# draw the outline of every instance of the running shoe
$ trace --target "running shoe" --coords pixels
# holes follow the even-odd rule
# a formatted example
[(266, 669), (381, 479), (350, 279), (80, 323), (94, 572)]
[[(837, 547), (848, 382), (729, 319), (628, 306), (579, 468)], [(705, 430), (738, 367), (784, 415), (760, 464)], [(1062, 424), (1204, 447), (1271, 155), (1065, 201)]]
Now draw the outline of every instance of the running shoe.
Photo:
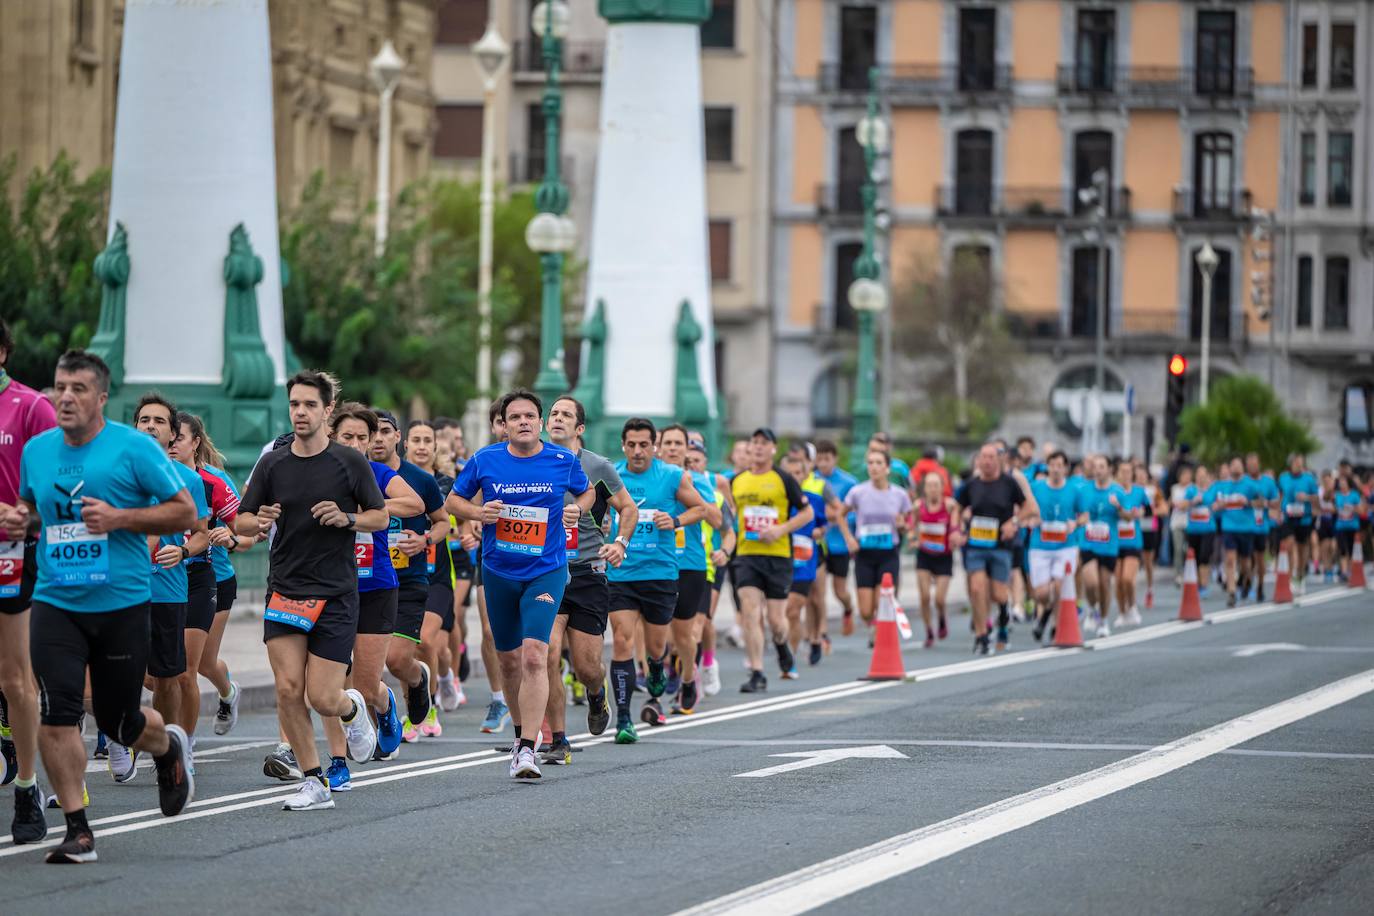
[(822, 633), (821, 638), (824, 654), (828, 656), (832, 653), (833, 649), (832, 643), (828, 633)]
[(241, 690), (237, 682), (230, 680), (231, 695), (229, 700), (219, 699), (214, 725), (214, 733), (221, 736), (228, 734), (237, 723), (241, 694)]
[(412, 723), (407, 715), (402, 721), (402, 738), (405, 743), (417, 743), (420, 737), (420, 733), (417, 726)]
[(670, 660), (667, 666), (667, 676), (663, 694), (672, 695), (676, 695), (681, 687), (681, 677), (676, 658)]
[(456, 707), (459, 708), (467, 704), (467, 698), (465, 692), (461, 683), (457, 683), (457, 696)]
[(1006, 650), (1009, 642), (1009, 632), (1007, 626), (998, 626), (996, 633), (996, 652), (999, 653)]
[[(53, 810), (57, 810), (61, 808), (58, 796), (54, 793), (53, 795), (47, 797), (46, 802), (46, 809)], [(83, 780), (83, 807), (90, 807), (90, 798), (88, 788)]]
[(291, 748), (285, 743), (278, 743), (275, 749), (265, 757), (263, 767), (263, 774), (269, 777), (284, 781), (291, 781), (300, 780), (303, 775), (298, 763)]
[(429, 713), (425, 721), (420, 725), (419, 730), (421, 736), (426, 737), (440, 737), (442, 734), (442, 726), (438, 719), (438, 709), (432, 704)]
[(398, 715), (397, 703), (393, 691), (388, 686), (388, 707), (386, 713), (377, 717), (377, 735), (376, 739), (377, 751), (381, 759), (389, 759), (390, 755), (394, 754), (403, 739), (404, 726)]
[(171, 817), (181, 813), (194, 797), (194, 778), (193, 757), (188, 736), (180, 725), (166, 725), (169, 747), (167, 754), (155, 759), (158, 784), (160, 809), (165, 816)]
[(680, 693), (672, 709), (673, 715), (693, 715), (698, 698), (697, 686), (695, 682), (684, 682)]
[(600, 736), (608, 726), (610, 718), (610, 712), (607, 702), (606, 692), (604, 688), (599, 694), (588, 696), (587, 729), (592, 736)]
[(16, 788), (14, 792), (14, 805), (15, 811), (11, 827), (12, 840), (16, 845), (41, 841), (46, 836), (48, 828), (45, 814), (43, 794), (36, 784), (26, 788)]
[(1265, 599), (1265, 595), (1263, 585), (1261, 584), (1256, 587), (1255, 592), (1255, 600), (1262, 603)]
[(1228, 592), (1227, 601), (1227, 608), (1235, 608), (1237, 604), (1237, 596), (1236, 592)]
[(494, 699), (489, 704), (486, 717), (479, 728), (481, 732), (491, 734), (498, 734), (503, 731), (506, 723), (510, 716), (509, 709), (503, 701)]
[(617, 732), (615, 738), (615, 744), (632, 744), (638, 742), (638, 736), (634, 726), (633, 722), (628, 719), (624, 719), (617, 722)]
[(1048, 614), (1044, 617), (1037, 620), (1032, 629), (1032, 638), (1034, 642), (1039, 643), (1043, 641), (1046, 625), (1049, 619)]
[(650, 699), (644, 703), (641, 712), (641, 720), (652, 727), (657, 727), (666, 723), (666, 718), (663, 713), (662, 707), (657, 699)]
[(774, 643), (778, 659), (779, 666), (783, 679), (794, 679), (789, 676), (789, 672), (795, 672), (795, 661), (789, 645), (785, 642)]
[(538, 779), (542, 777), (536, 758), (534, 749), (521, 746), (510, 766), (510, 777), (517, 779)]
[(843, 611), (841, 629), (842, 635), (847, 636), (852, 635), (854, 631), (854, 617), (852, 609), (847, 608)]
[(565, 737), (552, 743), (540, 751), (540, 758), (543, 763), (560, 766), (571, 765), (572, 761), (572, 748), (569, 741)]
[(749, 680), (739, 688), (741, 693), (758, 693), (765, 692), (767, 688), (767, 677), (760, 671), (752, 671)]
[(1098, 638), (1102, 638), (1112, 635), (1106, 619), (1102, 617), (1099, 621), (1095, 631), (1095, 636)]
[(8, 785), (17, 778), (18, 770), (17, 751), (13, 740), (8, 737), (0, 738), (0, 755), (3, 759), (3, 779), (0, 779), (0, 785)]
[(445, 712), (455, 711), (459, 706), (459, 688), (455, 683), (451, 675), (446, 678), (440, 678), (438, 700), (440, 709)]
[(794, 663), (789, 669), (785, 670), (781, 673), (781, 679), (786, 680), (797, 680), (800, 676), (798, 668)]
[(1210, 594), (1210, 586), (1199, 586), (1199, 598), (1204, 599), (1208, 598)]
[(1125, 617), (1124, 623), (1129, 626), (1138, 626), (1142, 625), (1143, 621), (1139, 611), (1136, 607), (1132, 606)]
[(938, 620), (937, 636), (939, 640), (943, 640), (947, 638), (948, 634), (948, 628), (947, 621), (943, 616)]
[(663, 696), (667, 689), (668, 680), (666, 672), (662, 665), (651, 665), (649, 672), (644, 684), (644, 689), (653, 697)]
[(349, 688), (346, 693), (354, 703), (354, 713), (351, 721), (342, 721), (347, 741), (347, 752), (349, 759), (359, 762), (368, 762), (377, 748), (377, 731), (361, 694), (356, 688)]
[(303, 780), (299, 785), (296, 793), (284, 801), (282, 809), (290, 811), (301, 811), (331, 809), (336, 808), (330, 789), (320, 779), (311, 777)]
[(926, 632), (926, 636), (923, 644), (923, 648), (928, 649), (932, 648), (935, 642), (934, 632), (927, 628)]
[(351, 774), (344, 757), (331, 757), (329, 766), (325, 774), (330, 792), (342, 792), (351, 791)]
[(1151, 610), (1154, 606), (1154, 597), (1152, 589), (1147, 589), (1145, 600), (1145, 610)]
[(808, 661), (811, 666), (815, 666), (819, 664), (823, 657), (824, 651), (822, 644), (818, 642), (811, 642), (809, 652)]
[(710, 665), (701, 666), (703, 691), (707, 697), (718, 695), (722, 687), (719, 669), (719, 660), (713, 659)]
[(130, 782), (135, 778), (136, 774), (137, 751), (132, 751), (128, 748), (114, 741), (108, 741), (109, 755), (107, 761), (107, 767), (116, 783), (123, 784)]
[(98, 732), (96, 744), (92, 753), (92, 759), (99, 760), (108, 759), (108, 742), (106, 737), (103, 732)]
[(989, 639), (988, 633), (981, 636), (976, 636), (974, 642), (973, 653), (977, 655), (988, 655), (990, 650)]
[(45, 857), (45, 863), (50, 864), (83, 864), (97, 861), (97, 854), (95, 850), (93, 834), (88, 830), (73, 835), (69, 835), (62, 843), (48, 852)]
[(407, 713), (409, 720), (413, 723), (423, 722), (428, 714), (431, 703), (431, 673), (428, 665), (420, 660), (419, 664), (422, 674), (420, 684), (407, 688)]

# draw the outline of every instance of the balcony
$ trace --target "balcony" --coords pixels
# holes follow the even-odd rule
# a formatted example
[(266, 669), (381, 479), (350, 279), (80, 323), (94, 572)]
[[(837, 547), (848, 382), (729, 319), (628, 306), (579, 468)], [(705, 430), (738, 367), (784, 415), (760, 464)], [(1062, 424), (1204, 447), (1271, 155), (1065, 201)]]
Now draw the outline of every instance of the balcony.
[(861, 189), (864, 183), (860, 178), (855, 180), (844, 180), (837, 183), (817, 185), (815, 203), (817, 215), (824, 217), (851, 217), (857, 220), (862, 217), (863, 210)]
[[(508, 184), (515, 185), (536, 184), (542, 181), (545, 173), (546, 155), (542, 152), (524, 154), (512, 153), (509, 159)], [(573, 184), (573, 174), (575, 162), (573, 157), (564, 155), (559, 161), (560, 179), (571, 191)]]
[[(935, 189), (936, 216), (943, 219), (1023, 225), (1050, 225), (1060, 222), (1082, 222), (1095, 219), (1093, 207), (1085, 207), (1077, 200), (1077, 189), (1073, 187), (1003, 186), (995, 189), (988, 186), (957, 186), (940, 186)], [(1128, 221), (1131, 214), (1131, 191), (1125, 187), (1111, 188), (1108, 198), (1108, 219), (1115, 221)]]
[[(1132, 311), (1111, 317), (1106, 336), (1109, 351), (1113, 354), (1134, 353), (1180, 352), (1190, 356), (1197, 353), (1198, 336), (1191, 331), (1189, 310), (1186, 304), (1177, 311)], [(1008, 330), (1015, 339), (1025, 342), (1028, 348), (1060, 353), (1092, 350), (1095, 345), (1094, 314), (1074, 311), (1008, 309), (1004, 314)], [(1234, 308), (1228, 319), (1219, 318), (1214, 322), (1212, 344), (1217, 351), (1239, 354), (1250, 346), (1250, 315)]]
[[(598, 81), (604, 68), (604, 43), (591, 41), (563, 41), (561, 51), (560, 75), (573, 82)], [(522, 40), (515, 43), (512, 50), (512, 72), (515, 81), (525, 83), (542, 83), (545, 79), (542, 43), (532, 40)]]
[(1173, 217), (1176, 222), (1193, 224), (1224, 225), (1249, 222), (1251, 216), (1252, 195), (1248, 189), (1214, 191), (1205, 189), (1201, 192), (1191, 188), (1175, 188), (1173, 192)]
[(1061, 98), (1093, 106), (1122, 105), (1135, 108), (1173, 108), (1181, 106), (1199, 108), (1238, 107), (1254, 99), (1253, 68), (1190, 68), (1145, 66), (1137, 67), (1103, 68), (1090, 65), (1062, 64), (1057, 69), (1056, 86)]
[[(1011, 66), (1004, 64), (971, 65), (945, 64), (886, 64), (879, 67), (878, 89), (889, 104), (935, 103), (955, 97), (967, 102), (979, 96), (993, 97), (1010, 93), (1012, 86)], [(822, 94), (846, 96), (852, 104), (861, 104), (869, 89), (867, 69), (839, 63), (821, 63), (817, 86)]]

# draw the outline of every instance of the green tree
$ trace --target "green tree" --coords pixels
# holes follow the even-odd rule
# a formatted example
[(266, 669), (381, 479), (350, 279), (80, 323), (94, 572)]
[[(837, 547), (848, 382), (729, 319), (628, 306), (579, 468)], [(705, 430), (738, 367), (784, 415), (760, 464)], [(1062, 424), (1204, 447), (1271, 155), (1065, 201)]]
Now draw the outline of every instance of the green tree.
[(87, 345), (98, 322), (101, 286), (93, 274), (93, 260), (106, 243), (109, 173), (103, 170), (79, 178), (75, 162), (61, 153), (46, 170), (33, 172), (17, 187), (16, 162), (12, 156), (0, 164), (0, 307), (18, 342), (7, 368), (13, 376), (39, 388), (49, 385), (58, 358), (67, 348)]
[(1197, 459), (1210, 465), (1235, 455), (1253, 451), (1259, 454), (1264, 468), (1283, 469), (1291, 453), (1309, 454), (1321, 447), (1305, 425), (1286, 413), (1272, 389), (1256, 376), (1241, 375), (1221, 378), (1211, 384), (1208, 404), (1188, 406), (1180, 416), (1179, 441), (1189, 445)]

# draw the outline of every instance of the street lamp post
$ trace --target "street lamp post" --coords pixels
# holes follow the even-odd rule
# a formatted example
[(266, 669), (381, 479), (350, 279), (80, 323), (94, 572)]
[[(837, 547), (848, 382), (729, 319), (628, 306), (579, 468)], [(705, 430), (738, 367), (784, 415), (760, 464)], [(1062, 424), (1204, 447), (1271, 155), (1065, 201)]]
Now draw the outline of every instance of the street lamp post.
[(536, 192), (535, 202), (539, 211), (526, 227), (526, 241), (529, 247), (540, 255), (542, 285), (539, 370), (534, 383), (535, 391), (547, 406), (569, 387), (565, 371), (562, 320), (562, 281), (564, 257), (576, 245), (576, 227), (565, 214), (570, 196), (559, 176), (561, 91), (559, 81), (562, 41), (568, 30), (570, 13), (565, 0), (543, 0), (532, 12), (532, 28), (541, 39), (546, 81), (542, 102), (546, 136), (544, 176)]
[(1211, 321), (1213, 308), (1212, 293), (1213, 277), (1221, 259), (1207, 240), (1194, 258), (1202, 276), (1202, 303), (1203, 309), (1201, 325), (1200, 385), (1199, 403), (1206, 406), (1208, 399), (1210, 371), (1210, 355)]
[[(1097, 241), (1096, 311), (1094, 323), (1095, 340), (1094, 383), (1091, 394), (1091, 403), (1084, 416), (1082, 449), (1084, 454), (1106, 450), (1105, 412), (1103, 405), (1105, 394), (1105, 356), (1106, 332), (1109, 315), (1107, 271), (1107, 223), (1109, 203), (1109, 172), (1105, 169), (1096, 169), (1091, 176), (1091, 186), (1078, 191), (1080, 202), (1094, 206)], [(1129, 423), (1129, 416), (1123, 416), (1123, 423)]]
[(405, 64), (388, 38), (369, 65), (370, 76), (380, 95), (376, 193), (375, 252), (379, 257), (384, 250), (389, 230), (390, 163), (392, 118), (392, 100)]
[(510, 51), (493, 21), (489, 21), (483, 36), (473, 45), (473, 52), (483, 79), (483, 114), (479, 203), (479, 261), (478, 284), (479, 338), (476, 385), (477, 396), (470, 411), (473, 417), (470, 434), (477, 445), (487, 444), (490, 434), (489, 426), (483, 421), (485, 405), (492, 398), (492, 324), (491, 301), (493, 250), (495, 122), (494, 99), (498, 76)]
[(847, 292), (848, 301), (858, 314), (859, 323), (857, 375), (852, 417), (854, 449), (851, 459), (857, 469), (861, 469), (865, 460), (863, 451), (876, 429), (878, 406), (875, 396), (875, 318), (888, 307), (887, 291), (879, 281), (880, 268), (875, 255), (875, 209), (877, 190), (874, 175), (875, 160), (888, 146), (888, 125), (879, 115), (877, 89), (879, 71), (876, 67), (870, 69), (867, 113), (856, 127), (856, 138), (864, 151), (865, 181), (861, 189), (864, 218), (864, 247), (853, 268), (854, 278)]

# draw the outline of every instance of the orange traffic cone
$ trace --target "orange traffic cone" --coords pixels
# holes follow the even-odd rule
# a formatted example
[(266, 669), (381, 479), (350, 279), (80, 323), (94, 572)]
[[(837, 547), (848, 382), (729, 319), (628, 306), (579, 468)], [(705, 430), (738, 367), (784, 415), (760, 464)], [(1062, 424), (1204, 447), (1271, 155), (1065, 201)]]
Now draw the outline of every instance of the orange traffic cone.
[(1273, 593), (1273, 601), (1278, 604), (1289, 603), (1293, 602), (1293, 594), (1291, 584), (1291, 575), (1289, 567), (1289, 556), (1285, 543), (1280, 548), (1277, 559), (1275, 587)]
[(1201, 622), (1203, 618), (1200, 602), (1197, 565), (1194, 550), (1189, 549), (1187, 553), (1183, 581), (1183, 590), (1178, 619), (1187, 622)]
[(884, 573), (881, 583), (874, 638), (874, 648), (869, 671), (865, 680), (903, 680), (906, 673), (901, 653), (896, 615), (896, 604), (894, 584), (890, 573)]
[(1061, 648), (1080, 647), (1084, 645), (1078, 615), (1073, 564), (1066, 564), (1066, 571), (1061, 586), (1061, 593), (1056, 623), (1055, 636), (1053, 646)]
[(1348, 585), (1353, 588), (1368, 588), (1364, 566), (1364, 560), (1361, 540), (1357, 532), (1355, 541), (1353, 545)]

